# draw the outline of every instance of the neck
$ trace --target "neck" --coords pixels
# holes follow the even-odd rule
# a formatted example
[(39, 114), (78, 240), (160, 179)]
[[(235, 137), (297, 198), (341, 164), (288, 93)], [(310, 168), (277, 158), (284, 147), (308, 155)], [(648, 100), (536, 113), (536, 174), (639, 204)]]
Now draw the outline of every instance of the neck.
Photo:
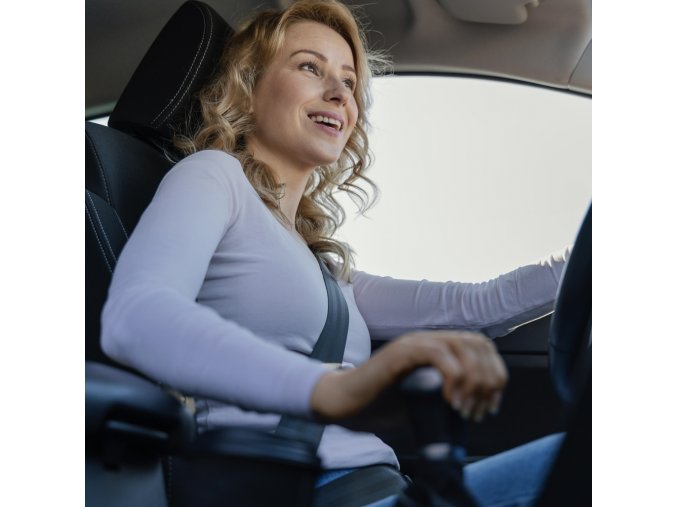
[(280, 201), (280, 209), (285, 217), (289, 220), (292, 229), (295, 229), (295, 219), (299, 204), (304, 192), (310, 173), (295, 178), (289, 176), (297, 176), (294, 174), (280, 174), (274, 167), (273, 170), (279, 182), (285, 184), (284, 193)]
[(295, 231), (295, 219), (299, 204), (305, 190), (308, 181), (315, 167), (303, 167), (292, 161), (284, 160), (277, 157), (263, 149), (252, 139), (248, 144), (247, 148), (252, 157), (268, 165), (275, 175), (277, 182), (284, 185), (284, 192), (279, 204), (281, 212), (288, 219), (291, 226)]

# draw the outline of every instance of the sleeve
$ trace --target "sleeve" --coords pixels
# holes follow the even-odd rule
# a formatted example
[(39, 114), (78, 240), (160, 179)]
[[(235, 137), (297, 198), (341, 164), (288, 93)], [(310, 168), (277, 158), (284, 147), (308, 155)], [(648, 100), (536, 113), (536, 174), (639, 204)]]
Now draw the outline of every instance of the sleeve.
[(537, 262), (523, 266), (489, 281), (478, 283), (415, 281), (376, 276), (358, 271), (353, 272), (354, 291), (357, 305), (367, 324), (372, 338), (389, 339), (410, 331), (425, 329), (463, 329), (480, 331), (493, 338), (504, 335), (520, 325), (550, 313), (553, 308), (559, 281), (570, 252), (569, 246), (560, 253), (551, 255)]
[(227, 171), (241, 170), (238, 161), (224, 154), (219, 158), (197, 155), (183, 160), (166, 175), (119, 257), (102, 315), (102, 347), (109, 356), (144, 373), (162, 383), (190, 395), (219, 400), (253, 410), (305, 416), (310, 415), (310, 397), (316, 381), (326, 371), (322, 364), (265, 341), (235, 322), (224, 319), (213, 310), (195, 301), (205, 276), (211, 258), (223, 236), (237, 217), (237, 192)]

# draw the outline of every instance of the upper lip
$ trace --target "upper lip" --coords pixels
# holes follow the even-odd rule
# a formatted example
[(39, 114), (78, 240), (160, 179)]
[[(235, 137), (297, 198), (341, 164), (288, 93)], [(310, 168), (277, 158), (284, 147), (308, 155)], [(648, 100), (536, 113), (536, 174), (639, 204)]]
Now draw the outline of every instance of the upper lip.
[(310, 113), (309, 112), (308, 117), (319, 116), (323, 116), (334, 119), (340, 122), (341, 126), (340, 131), (342, 131), (345, 124), (345, 119), (339, 114), (334, 112), (326, 111), (314, 111)]

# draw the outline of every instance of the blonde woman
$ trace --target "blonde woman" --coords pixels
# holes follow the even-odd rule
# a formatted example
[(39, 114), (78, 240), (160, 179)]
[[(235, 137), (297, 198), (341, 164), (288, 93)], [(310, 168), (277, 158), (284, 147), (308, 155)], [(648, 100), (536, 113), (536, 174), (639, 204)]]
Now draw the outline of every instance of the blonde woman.
[[(334, 422), (360, 411), (384, 389), (418, 366), (433, 365), (443, 374), (445, 398), (467, 418), (479, 419), (498, 410), (507, 370), (491, 341), (477, 330), (491, 328), (496, 334), (550, 311), (564, 260), (560, 257), (521, 268), (483, 284), (415, 282), (374, 276), (354, 270), (350, 248), (332, 237), (344, 214), (332, 196), (335, 191), (348, 191), (368, 208), (368, 195), (358, 184), (372, 185), (364, 174), (370, 163), (367, 134), (370, 76), (379, 59), (365, 51), (364, 35), (350, 10), (337, 1), (297, 1), (281, 12), (263, 12), (239, 30), (225, 52), (217, 77), (199, 96), (204, 120), (201, 130), (174, 143), (187, 155), (167, 174), (119, 258), (102, 317), (102, 344), (107, 355), (197, 399), (196, 419), (202, 430), (235, 424), (274, 430), (282, 414)], [(535, 496), (559, 441), (552, 437), (466, 467), (467, 485), (483, 505), (528, 505)], [(326, 472), (317, 486), (375, 464), (398, 469), (394, 452), (374, 435), (352, 432), (337, 425), (327, 425), (318, 452)], [(343, 369), (328, 371), (325, 366), (309, 357), (327, 316), (327, 294), (315, 253), (325, 261), (338, 281), (350, 314)], [(371, 356), (370, 331), (392, 337), (392, 341)], [(383, 496), (382, 505), (393, 504), (395, 491)]]

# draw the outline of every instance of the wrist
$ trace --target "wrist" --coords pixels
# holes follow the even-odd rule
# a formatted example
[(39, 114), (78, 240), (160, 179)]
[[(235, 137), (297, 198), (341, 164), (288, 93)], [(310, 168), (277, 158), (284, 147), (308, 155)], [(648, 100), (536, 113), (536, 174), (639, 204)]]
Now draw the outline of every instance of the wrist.
[(346, 373), (341, 370), (331, 370), (322, 375), (317, 381), (313, 389), (310, 402), (311, 410), (315, 417), (321, 421), (330, 421), (341, 417), (342, 408), (344, 395), (342, 393), (342, 376)]

